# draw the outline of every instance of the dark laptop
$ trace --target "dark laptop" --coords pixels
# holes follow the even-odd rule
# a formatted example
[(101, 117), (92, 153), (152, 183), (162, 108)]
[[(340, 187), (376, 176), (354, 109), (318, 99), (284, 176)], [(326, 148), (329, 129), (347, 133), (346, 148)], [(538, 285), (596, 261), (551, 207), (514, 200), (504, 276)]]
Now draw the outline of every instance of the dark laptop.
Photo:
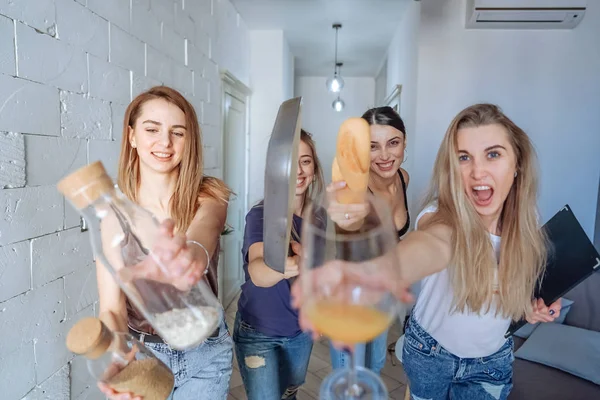
[[(563, 296), (593, 273), (600, 270), (600, 256), (568, 205), (566, 205), (544, 225), (548, 236), (550, 244), (546, 272), (535, 292), (537, 298), (542, 298), (548, 306)], [(514, 333), (521, 327), (527, 323), (526, 319), (517, 322), (513, 322), (504, 337), (508, 337)]]

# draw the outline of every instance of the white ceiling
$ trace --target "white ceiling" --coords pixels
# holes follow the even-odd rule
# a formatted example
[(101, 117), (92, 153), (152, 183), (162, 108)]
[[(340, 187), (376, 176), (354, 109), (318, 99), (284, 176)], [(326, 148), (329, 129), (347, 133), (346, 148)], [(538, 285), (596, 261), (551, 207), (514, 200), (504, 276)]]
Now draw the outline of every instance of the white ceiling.
[(283, 30), (295, 59), (295, 75), (300, 76), (327, 76), (333, 74), (334, 62), (335, 34), (332, 24), (338, 22), (342, 24), (338, 39), (338, 61), (343, 62), (342, 76), (375, 76), (381, 66), (390, 42), (398, 27), (398, 23), (409, 2), (415, 0), (231, 0), (249, 29), (277, 29)]

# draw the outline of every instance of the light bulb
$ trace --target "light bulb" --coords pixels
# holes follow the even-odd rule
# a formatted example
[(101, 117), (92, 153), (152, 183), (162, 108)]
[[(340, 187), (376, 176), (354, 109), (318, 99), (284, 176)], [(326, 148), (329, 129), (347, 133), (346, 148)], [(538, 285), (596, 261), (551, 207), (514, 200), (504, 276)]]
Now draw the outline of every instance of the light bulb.
[(339, 97), (332, 103), (332, 107), (335, 111), (339, 112), (343, 110), (345, 106), (345, 105), (344, 101), (340, 98)]
[(328, 79), (326, 83), (328, 90), (334, 93), (337, 93), (341, 91), (341, 90), (344, 86), (344, 81), (340, 75), (339, 77), (336, 73), (333, 77)]

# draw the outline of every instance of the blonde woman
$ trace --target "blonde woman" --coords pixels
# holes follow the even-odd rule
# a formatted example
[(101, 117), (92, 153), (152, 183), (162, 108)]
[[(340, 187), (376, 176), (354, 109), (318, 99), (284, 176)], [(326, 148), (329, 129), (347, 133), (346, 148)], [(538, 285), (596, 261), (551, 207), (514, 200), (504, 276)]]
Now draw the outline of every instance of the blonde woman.
[[(204, 278), (217, 296), (217, 270), (220, 234), (224, 227), (230, 190), (221, 180), (203, 175), (201, 132), (193, 106), (178, 91), (161, 85), (139, 95), (130, 104), (125, 113), (118, 179), (119, 187), (127, 197), (152, 213), (162, 222), (161, 235), (157, 241), (161, 248), (155, 253), (174, 275), (170, 281), (180, 286), (190, 285)], [(223, 320), (220, 326), (204, 343), (193, 349), (181, 351), (170, 348), (128, 300), (105, 267), (98, 262), (97, 271), (101, 319), (114, 331), (128, 331), (145, 343), (175, 374), (175, 387), (171, 396), (172, 400), (184, 400), (201, 398), (226, 399), (232, 367), (232, 340)], [(107, 387), (102, 387), (103, 392), (112, 400), (126, 400), (131, 398), (130, 393), (118, 393)], [(134, 252), (137, 247), (124, 245), (123, 252)], [(203, 248), (211, 255), (210, 263)]]
[(290, 279), (298, 275), (299, 255), (301, 251), (300, 234), (303, 218), (303, 212), (314, 197), (319, 195), (323, 188), (323, 172), (317, 156), (315, 144), (310, 134), (302, 129), (299, 146), (292, 233), (294, 255), (288, 257), (284, 273), (274, 271), (266, 265), (263, 257), (264, 253), (263, 233), (264, 221), (263, 216), (265, 211), (262, 202), (252, 208), (247, 214), (242, 252), (246, 282), (242, 286), (236, 317), (233, 336), (237, 358), (248, 400), (279, 399), (296, 399), (299, 387), (304, 383), (313, 344), (311, 336), (301, 331), (298, 321), (298, 312), (291, 307), (290, 286)]
[(410, 300), (405, 287), (422, 279), (422, 288), (406, 328), (402, 358), (404, 369), (409, 379), (411, 396), (415, 399), (506, 399), (512, 387), (513, 340), (503, 337), (511, 322), (526, 316), (529, 322), (550, 322), (560, 315), (560, 300), (546, 308), (541, 300), (533, 299), (534, 287), (544, 269), (546, 257), (546, 239), (538, 224), (536, 203), (538, 176), (534, 149), (527, 135), (494, 105), (477, 104), (460, 112), (450, 124), (437, 155), (431, 187), (425, 207), (416, 220), (416, 229), (396, 246), (403, 282), (395, 281), (385, 276), (367, 276), (358, 268), (343, 268), (344, 279), (360, 279), (363, 285), (377, 285), (392, 291), (403, 300)]

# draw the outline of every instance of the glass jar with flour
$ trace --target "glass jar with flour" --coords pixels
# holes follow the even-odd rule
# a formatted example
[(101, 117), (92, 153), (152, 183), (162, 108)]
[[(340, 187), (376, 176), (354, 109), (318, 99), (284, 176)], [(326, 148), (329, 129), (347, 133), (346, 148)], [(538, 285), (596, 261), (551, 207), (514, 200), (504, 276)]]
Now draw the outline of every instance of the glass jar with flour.
[[(91, 240), (95, 256), (111, 273), (129, 300), (164, 341), (176, 350), (184, 350), (199, 345), (217, 329), (223, 312), (222, 307), (205, 281), (201, 280), (191, 288), (176, 287), (163, 277), (169, 274), (152, 249), (159, 234), (159, 223), (151, 213), (131, 201), (117, 189), (100, 162), (96, 162), (79, 169), (58, 182), (58, 188), (85, 219), (89, 226)], [(146, 258), (152, 256), (153, 266), (159, 265), (158, 273), (148, 274), (144, 271)], [(208, 266), (210, 257), (204, 248)]]

